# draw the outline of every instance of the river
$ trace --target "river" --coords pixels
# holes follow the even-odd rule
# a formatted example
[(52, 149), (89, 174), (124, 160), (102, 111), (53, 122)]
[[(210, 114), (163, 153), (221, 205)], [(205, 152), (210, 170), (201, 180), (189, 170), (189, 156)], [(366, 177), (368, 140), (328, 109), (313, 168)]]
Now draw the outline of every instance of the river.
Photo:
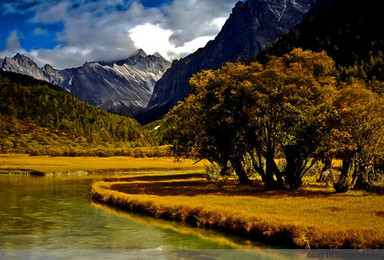
[(92, 202), (90, 192), (92, 182), (107, 176), (63, 177), (45, 177), (0, 175), (0, 249), (5, 253), (27, 250), (35, 249), (42, 250), (90, 250), (99, 249), (139, 250), (208, 249), (238, 249), (265, 248), (266, 245), (249, 241), (240, 237), (199, 228), (192, 227), (181, 223), (156, 219), (132, 213), (120, 212), (111, 208)]

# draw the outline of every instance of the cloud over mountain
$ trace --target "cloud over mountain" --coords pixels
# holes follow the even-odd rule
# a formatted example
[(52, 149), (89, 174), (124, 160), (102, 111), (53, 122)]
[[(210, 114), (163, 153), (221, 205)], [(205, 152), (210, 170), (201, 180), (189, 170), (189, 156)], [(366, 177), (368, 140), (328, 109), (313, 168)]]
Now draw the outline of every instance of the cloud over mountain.
[(229, 15), (236, 0), (166, 0), (162, 1), (114, 0), (105, 1), (99, 0), (91, 1), (49, 0), (27, 0), (19, 1), (3, 0), (1, 6), (0, 19), (6, 21), (0, 30), (0, 35), (4, 42), (0, 44), (0, 56), (12, 56), (16, 52), (21, 52), (33, 57), (41, 65), (47, 63), (59, 68), (79, 66), (86, 61), (95, 60), (114, 60), (129, 56), (140, 47), (150, 54), (157, 51), (166, 58), (173, 59), (182, 57), (205, 45), (209, 40), (214, 38)]

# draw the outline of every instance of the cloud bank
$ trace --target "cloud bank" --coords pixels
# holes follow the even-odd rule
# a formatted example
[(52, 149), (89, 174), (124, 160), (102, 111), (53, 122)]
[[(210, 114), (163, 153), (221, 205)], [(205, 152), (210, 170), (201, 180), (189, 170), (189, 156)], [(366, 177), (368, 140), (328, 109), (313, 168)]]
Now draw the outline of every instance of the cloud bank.
[[(27, 24), (28, 28), (22, 27), (8, 28), (8, 34), (5, 38), (5, 47), (0, 52), (0, 57), (12, 56), (17, 52), (21, 52), (34, 59), (41, 65), (48, 63), (58, 68), (76, 67), (87, 61), (103, 60), (108, 61), (126, 58), (140, 48), (150, 54), (157, 52), (169, 60), (180, 58), (203, 46), (217, 35), (237, 0), (175, 0), (161, 1), (103, 0), (95, 1), (81, 0), (77, 1), (65, 0), (26, 0), (24, 1), (6, 1), (2, 5), (2, 19), (10, 20), (15, 18), (24, 19), (23, 24)], [(53, 44), (53, 48), (42, 47), (38, 44), (47, 43)]]

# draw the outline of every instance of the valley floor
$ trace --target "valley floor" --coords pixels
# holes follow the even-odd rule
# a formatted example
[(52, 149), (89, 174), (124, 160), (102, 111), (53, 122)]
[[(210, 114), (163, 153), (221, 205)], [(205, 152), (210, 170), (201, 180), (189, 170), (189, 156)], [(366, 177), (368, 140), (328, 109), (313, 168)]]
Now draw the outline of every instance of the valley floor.
[(175, 159), (170, 157), (152, 158), (137, 158), (120, 156), (108, 157), (60, 157), (38, 156), (32, 156), (25, 154), (0, 154), (0, 173), (26, 174), (37, 175), (78, 175), (120, 173), (138, 171), (153, 171), (176, 170), (202, 170), (204, 166), (204, 162), (195, 163), (191, 160), (187, 160), (175, 163)]
[(183, 221), (202, 227), (228, 231), (247, 236), (253, 239), (291, 248), (384, 248), (384, 196), (354, 190), (344, 194), (334, 194), (332, 188), (325, 187), (325, 184), (317, 184), (313, 182), (296, 191), (266, 191), (261, 184), (243, 188), (230, 180), (223, 182), (215, 183), (205, 180), (203, 175), (198, 173), (170, 173), (166, 175), (154, 174), (113, 178), (95, 183), (92, 188), (92, 195), (95, 200), (127, 210), (137, 211), (157, 217)]
[(204, 162), (195, 163), (190, 160), (175, 163), (174, 158), (90, 157), (62, 157), (32, 156), (21, 154), (0, 154), (0, 173), (48, 175), (76, 175), (126, 173), (141, 172), (141, 174), (121, 175), (94, 183), (92, 189), (92, 197), (97, 201), (125, 209), (144, 213), (160, 218), (178, 220), (202, 227), (228, 231), (279, 246), (291, 248), (384, 248), (384, 196), (360, 191), (352, 191), (342, 194), (333, 194), (333, 188), (309, 178), (301, 189), (294, 191), (268, 191), (256, 180), (253, 186), (241, 186), (231, 179), (214, 183), (205, 179), (203, 174)]

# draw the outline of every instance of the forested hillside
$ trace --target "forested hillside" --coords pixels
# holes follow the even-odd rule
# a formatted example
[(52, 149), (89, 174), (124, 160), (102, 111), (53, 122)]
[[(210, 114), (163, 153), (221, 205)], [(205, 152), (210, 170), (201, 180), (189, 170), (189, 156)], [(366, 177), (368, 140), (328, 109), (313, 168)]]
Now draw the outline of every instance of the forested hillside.
[(325, 50), (335, 61), (339, 66), (340, 76), (344, 79), (348, 78), (352, 76), (364, 79), (373, 83), (372, 88), (379, 92), (383, 92), (382, 85), (375, 80), (384, 81), (383, 67), (384, 31), (378, 26), (381, 22), (384, 9), (384, 2), (379, 0), (360, 1), (340, 0), (333, 0), (330, 4), (317, 14), (298, 26), (297, 29), (285, 35), (255, 58), (263, 62), (267, 60), (268, 55), (280, 56), (290, 51), (296, 47), (318, 51)]
[(139, 123), (133, 119), (109, 113), (77, 100), (71, 93), (64, 91), (58, 87), (26, 76), (2, 71), (0, 75), (0, 138), (1, 152), (7, 153), (12, 152), (24, 152), (34, 154), (65, 155), (87, 154), (98, 155), (127, 154), (130, 147), (147, 146), (154, 145), (154, 142)]

